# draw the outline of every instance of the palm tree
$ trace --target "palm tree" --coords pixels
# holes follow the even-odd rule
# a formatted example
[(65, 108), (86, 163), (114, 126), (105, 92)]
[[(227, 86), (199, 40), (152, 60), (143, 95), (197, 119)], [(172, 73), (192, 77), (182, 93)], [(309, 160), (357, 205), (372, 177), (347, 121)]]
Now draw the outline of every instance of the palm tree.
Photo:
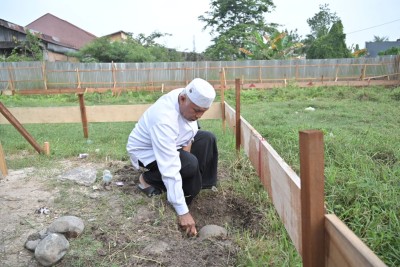
[(381, 37), (379, 36), (375, 36), (374, 34), (373, 42), (382, 42), (389, 41), (388, 37), (386, 36)]

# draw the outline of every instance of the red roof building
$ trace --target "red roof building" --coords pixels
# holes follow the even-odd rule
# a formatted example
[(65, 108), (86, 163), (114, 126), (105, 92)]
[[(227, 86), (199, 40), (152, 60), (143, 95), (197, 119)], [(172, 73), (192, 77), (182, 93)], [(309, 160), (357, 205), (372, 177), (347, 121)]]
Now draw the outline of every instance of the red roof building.
[(96, 36), (72, 24), (49, 13), (47, 13), (29, 24), (25, 27), (32, 30), (37, 31), (44, 34), (58, 38), (61, 43), (67, 44), (71, 46), (76, 49), (80, 49), (81, 47), (97, 38)]

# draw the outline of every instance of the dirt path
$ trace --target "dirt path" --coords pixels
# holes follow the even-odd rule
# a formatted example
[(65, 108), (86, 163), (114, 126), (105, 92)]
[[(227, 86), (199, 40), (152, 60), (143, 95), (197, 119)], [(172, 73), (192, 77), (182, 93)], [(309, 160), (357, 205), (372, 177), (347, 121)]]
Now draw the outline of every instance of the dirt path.
[[(174, 211), (166, 201), (165, 195), (149, 198), (140, 193), (135, 187), (139, 173), (131, 167), (122, 162), (115, 162), (104, 164), (98, 164), (77, 160), (58, 162), (59, 168), (44, 170), (30, 168), (19, 170), (9, 170), (9, 175), (0, 181), (0, 230), (0, 266), (38, 266), (32, 253), (23, 247), (28, 236), (45, 228), (56, 218), (66, 214), (81, 217), (85, 223), (84, 234), (70, 241), (70, 248), (66, 255), (56, 266), (207, 266), (235, 266), (238, 248), (230, 234), (225, 238), (202, 240), (184, 237), (177, 225)], [(205, 225), (214, 224), (228, 228), (228, 233), (249, 229), (258, 232), (260, 215), (253, 211), (248, 203), (220, 189), (219, 191), (203, 190), (190, 208), (199, 229)], [(91, 166), (98, 170), (98, 178), (93, 186), (84, 186), (69, 182), (62, 182), (57, 180), (58, 175), (73, 168)], [(114, 176), (112, 180), (122, 182), (124, 186), (113, 185), (105, 189), (101, 184), (100, 174), (104, 168), (110, 169)], [(35, 212), (42, 207), (48, 207), (50, 214), (40, 214)], [(220, 177), (227, 179), (222, 171)]]

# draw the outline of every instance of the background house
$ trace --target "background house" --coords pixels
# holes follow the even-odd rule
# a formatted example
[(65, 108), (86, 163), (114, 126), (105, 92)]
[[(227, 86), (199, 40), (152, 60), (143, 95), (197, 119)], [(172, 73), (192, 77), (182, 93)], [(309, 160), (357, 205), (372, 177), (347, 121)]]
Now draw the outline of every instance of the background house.
[(396, 40), (398, 41), (391, 41), (373, 42), (366, 42), (367, 56), (368, 57), (374, 57), (378, 56), (378, 53), (384, 51), (393, 47), (400, 47), (400, 39)]
[(49, 13), (46, 14), (27, 25), (26, 28), (51, 36), (57, 37), (61, 42), (72, 47), (76, 49), (80, 49), (86, 44), (92, 41), (98, 37), (76, 26)]
[(59, 38), (31, 30), (25, 27), (0, 19), (0, 55), (9, 55), (15, 47), (17, 47), (20, 43), (25, 41), (28, 30), (29, 31), (34, 34), (41, 39), (42, 44), (43, 54), (44, 60), (49, 61), (75, 61), (75, 59), (68, 56), (67, 57), (67, 53), (79, 51), (76, 48), (69, 44), (63, 43)]
[(114, 33), (113, 33), (103, 36), (104, 37), (108, 38), (111, 42), (118, 41), (122, 41), (127, 39), (128, 37), (128, 33), (127, 33), (123, 31), (119, 31)]
[(76, 59), (67, 55), (69, 52), (76, 52), (86, 44), (96, 39), (96, 36), (76, 26), (49, 13), (48, 13), (24, 27), (8, 21), (0, 19), (0, 55), (7, 55), (11, 53), (13, 49), (26, 40), (27, 30), (34, 34), (39, 38), (40, 38), (43, 45), (43, 60), (48, 61), (76, 61)]

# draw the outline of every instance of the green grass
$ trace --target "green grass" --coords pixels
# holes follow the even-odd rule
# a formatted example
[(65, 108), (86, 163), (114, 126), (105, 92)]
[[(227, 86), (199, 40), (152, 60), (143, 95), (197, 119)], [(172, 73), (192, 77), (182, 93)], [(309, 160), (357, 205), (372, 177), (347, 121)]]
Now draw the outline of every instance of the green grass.
[[(400, 235), (399, 215), (400, 211), (400, 88), (386, 88), (380, 87), (362, 88), (340, 87), (300, 88), (289, 87), (269, 90), (244, 90), (241, 94), (241, 114), (274, 148), (295, 171), (299, 174), (299, 156), (298, 131), (309, 129), (318, 129), (324, 131), (325, 161), (325, 195), (328, 212), (334, 213), (342, 220), (389, 266), (400, 266)], [(222, 131), (220, 121), (209, 120), (201, 122), (203, 128), (216, 132), (220, 154), (220, 166), (228, 170), (232, 181), (224, 185), (244, 197), (265, 215), (262, 222), (264, 231), (256, 238), (246, 233), (235, 237), (241, 248), (238, 266), (264, 266), (266, 262), (275, 266), (301, 266), (301, 261), (275, 211), (250, 164), (246, 158), (236, 159), (234, 135), (230, 130)], [(89, 123), (89, 141), (84, 138), (81, 124), (54, 124), (44, 125), (28, 124), (24, 126), (41, 145), (46, 141), (50, 142), (51, 156), (39, 156), (24, 138), (10, 125), (0, 125), (0, 140), (8, 157), (7, 162), (9, 168), (19, 168), (31, 166), (43, 166), (58, 159), (75, 157), (80, 153), (88, 153), (92, 160), (103, 160), (107, 157), (116, 160), (128, 161), (125, 148), (126, 142), (134, 123)], [(76, 95), (40, 96), (0, 96), (0, 100), (6, 107), (23, 106), (42, 106), (79, 105)], [(132, 92), (123, 94), (119, 97), (112, 97), (110, 93), (85, 95), (85, 104), (90, 105), (152, 103), (160, 94)], [(234, 90), (226, 90), (225, 99), (234, 107), (235, 94)], [(308, 106), (315, 107), (315, 111), (304, 111)], [(134, 213), (134, 203), (130, 209)]]
[[(385, 88), (381, 87), (367, 88), (327, 87), (300, 89), (291, 87), (263, 91), (251, 90), (241, 91), (241, 114), (276, 150), (289, 165), (299, 174), (299, 130), (316, 129), (323, 131), (325, 152), (325, 195), (328, 212), (334, 213), (342, 220), (389, 266), (400, 266), (400, 260), (400, 224), (399, 220), (400, 208), (400, 88)], [(234, 91), (228, 91), (225, 96), (231, 106), (235, 106)], [(305, 111), (306, 107), (314, 107), (316, 111)]]

